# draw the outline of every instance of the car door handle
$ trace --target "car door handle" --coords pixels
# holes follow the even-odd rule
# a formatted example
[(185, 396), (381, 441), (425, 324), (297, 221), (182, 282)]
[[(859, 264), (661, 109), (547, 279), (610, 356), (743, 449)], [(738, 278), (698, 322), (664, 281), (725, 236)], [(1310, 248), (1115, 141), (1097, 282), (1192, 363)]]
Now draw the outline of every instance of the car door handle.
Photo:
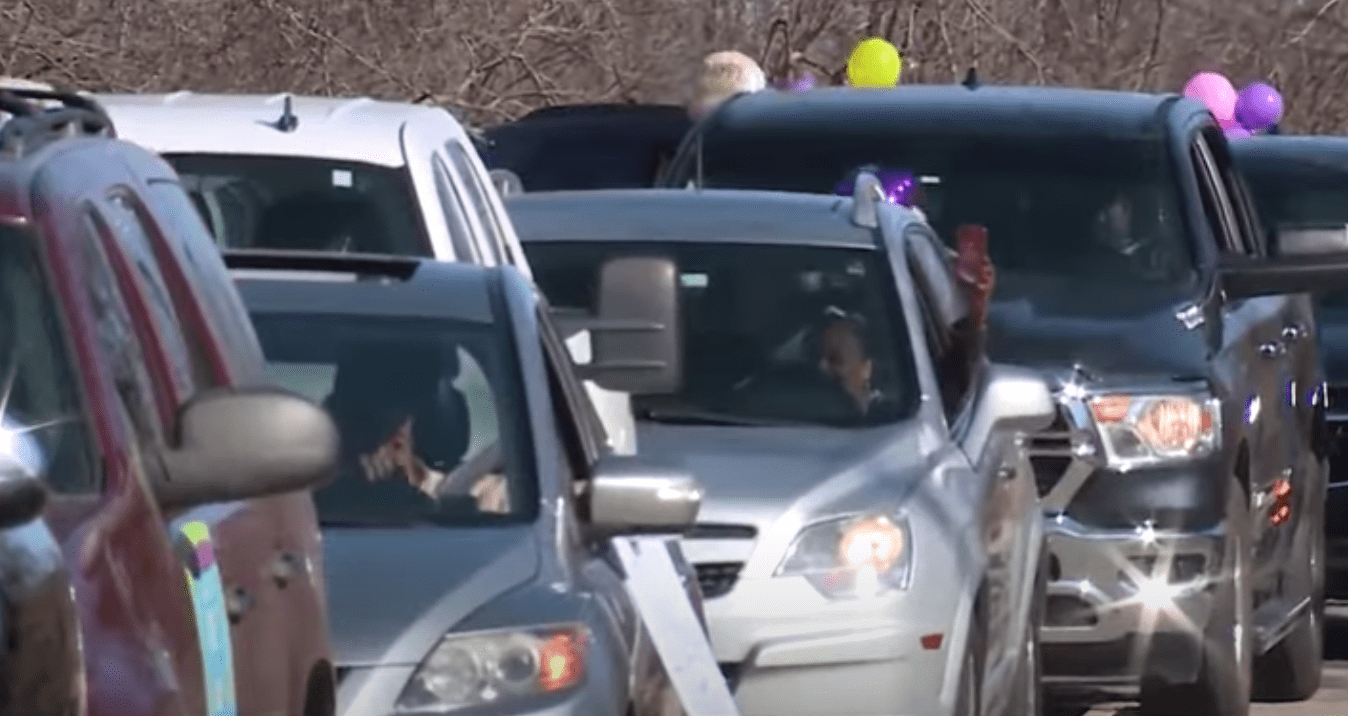
[(1298, 324), (1291, 324), (1283, 328), (1282, 335), (1283, 341), (1290, 343), (1295, 342), (1307, 336), (1307, 330)]
[(1285, 354), (1287, 349), (1285, 344), (1280, 341), (1271, 341), (1259, 345), (1259, 351), (1262, 356), (1266, 358), (1278, 358)]

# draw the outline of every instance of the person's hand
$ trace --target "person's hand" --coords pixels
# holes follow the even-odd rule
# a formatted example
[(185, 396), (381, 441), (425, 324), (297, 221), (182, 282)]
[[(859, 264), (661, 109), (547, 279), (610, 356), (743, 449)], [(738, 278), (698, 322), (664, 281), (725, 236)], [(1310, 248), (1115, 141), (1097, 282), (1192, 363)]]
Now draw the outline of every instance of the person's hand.
[(477, 506), (480, 511), (494, 513), (507, 513), (509, 509), (508, 490), (505, 475), (501, 473), (490, 473), (476, 482), (470, 490), (470, 495), (477, 500)]

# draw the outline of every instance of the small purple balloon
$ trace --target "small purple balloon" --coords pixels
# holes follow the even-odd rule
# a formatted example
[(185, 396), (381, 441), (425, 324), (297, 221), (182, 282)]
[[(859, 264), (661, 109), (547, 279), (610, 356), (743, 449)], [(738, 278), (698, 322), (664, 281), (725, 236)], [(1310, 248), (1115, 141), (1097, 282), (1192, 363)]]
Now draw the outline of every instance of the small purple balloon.
[(1276, 124), (1282, 117), (1284, 109), (1282, 97), (1276, 89), (1266, 83), (1258, 82), (1245, 87), (1238, 95), (1235, 111), (1235, 117), (1243, 127), (1253, 133), (1266, 130)]
[[(911, 208), (913, 206), (914, 194), (917, 184), (915, 176), (910, 172), (898, 170), (883, 170), (871, 171), (879, 180), (884, 194), (885, 200), (891, 203)], [(851, 196), (854, 192), (856, 177), (854, 176), (840, 184), (834, 192), (839, 195)]]
[(1246, 138), (1253, 136), (1253, 132), (1241, 126), (1232, 126), (1224, 129), (1225, 137), (1230, 140)]
[(806, 72), (795, 78), (785, 78), (777, 83), (777, 89), (789, 92), (800, 92), (807, 91), (814, 88), (817, 82), (816, 78), (812, 73)]

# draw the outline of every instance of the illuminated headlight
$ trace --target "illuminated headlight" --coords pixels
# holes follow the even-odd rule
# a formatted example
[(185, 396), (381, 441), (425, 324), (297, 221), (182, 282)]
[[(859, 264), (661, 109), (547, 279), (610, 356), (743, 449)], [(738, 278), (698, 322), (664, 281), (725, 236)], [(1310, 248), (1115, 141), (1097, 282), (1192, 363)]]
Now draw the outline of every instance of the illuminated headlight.
[(833, 599), (876, 595), (892, 589), (907, 589), (911, 573), (911, 532), (906, 520), (882, 514), (872, 514), (834, 519), (806, 526), (796, 538), (776, 571), (776, 576), (802, 576), (824, 595)]
[(1220, 406), (1216, 398), (1188, 395), (1104, 395), (1089, 398), (1087, 402), (1109, 465), (1120, 470), (1187, 460), (1211, 454), (1220, 447)]
[(535, 629), (447, 634), (427, 656), (407, 684), (397, 702), (398, 711), (448, 711), (509, 701), (516, 698), (564, 692), (579, 684), (584, 677), (589, 636), (583, 625), (569, 624)]

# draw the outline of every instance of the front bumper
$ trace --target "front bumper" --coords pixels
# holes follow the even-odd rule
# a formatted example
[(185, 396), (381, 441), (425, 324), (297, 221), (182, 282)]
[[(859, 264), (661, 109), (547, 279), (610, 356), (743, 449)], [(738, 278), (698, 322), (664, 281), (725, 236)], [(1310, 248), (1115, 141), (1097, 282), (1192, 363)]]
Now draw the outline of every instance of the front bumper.
[[(395, 707), (396, 700), (415, 671), (416, 666), (381, 666), (373, 668), (359, 668), (339, 669), (336, 716), (441, 716), (457, 713), (431, 710), (423, 711), (398, 711)], [(514, 700), (492, 707), (484, 707), (462, 711), (473, 716), (627, 716), (625, 704), (614, 703), (611, 692), (590, 682), (586, 682), (573, 690), (560, 695)]]
[[(893, 591), (877, 597), (830, 601), (802, 578), (744, 575), (719, 595), (707, 599), (705, 609), (714, 652), (727, 678), (742, 716), (931, 716), (949, 714), (953, 704), (954, 685), (947, 688), (951, 663), (959, 665), (968, 625), (959, 618), (964, 603), (953, 596), (962, 592), (956, 585), (925, 584), (915, 578), (913, 591)], [(685, 552), (699, 564), (710, 556), (694, 542), (685, 541)], [(931, 638), (924, 646), (923, 637), (940, 633), (940, 644), (932, 648)]]

